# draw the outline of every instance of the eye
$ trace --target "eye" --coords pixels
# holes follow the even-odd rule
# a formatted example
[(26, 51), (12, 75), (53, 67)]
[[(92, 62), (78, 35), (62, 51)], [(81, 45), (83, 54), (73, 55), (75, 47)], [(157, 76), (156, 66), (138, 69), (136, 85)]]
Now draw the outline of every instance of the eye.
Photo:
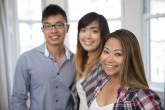
[(97, 29), (93, 29), (92, 32), (94, 33), (98, 33), (101, 32)]
[(51, 25), (44, 25), (43, 28), (48, 29), (49, 29), (53, 26)]
[(115, 53), (115, 56), (123, 56), (123, 53)]
[(81, 32), (85, 32), (86, 31), (85, 28), (81, 28), (80, 31)]
[(109, 53), (109, 50), (108, 52), (105, 48), (102, 53), (107, 54)]
[(64, 23), (57, 23), (56, 26), (56, 28), (63, 28), (64, 27)]

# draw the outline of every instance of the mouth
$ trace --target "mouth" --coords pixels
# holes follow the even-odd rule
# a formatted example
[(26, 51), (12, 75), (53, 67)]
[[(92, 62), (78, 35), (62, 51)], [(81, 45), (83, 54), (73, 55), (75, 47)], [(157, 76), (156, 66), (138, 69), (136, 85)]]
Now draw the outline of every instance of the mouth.
[(56, 40), (61, 36), (57, 35), (54, 35), (49, 37), (50, 38), (53, 40)]
[(88, 46), (88, 45), (92, 45), (94, 43), (91, 41), (84, 41), (84, 44)]
[(115, 66), (113, 65), (109, 65), (107, 64), (105, 65), (107, 69), (111, 70), (115, 68)]

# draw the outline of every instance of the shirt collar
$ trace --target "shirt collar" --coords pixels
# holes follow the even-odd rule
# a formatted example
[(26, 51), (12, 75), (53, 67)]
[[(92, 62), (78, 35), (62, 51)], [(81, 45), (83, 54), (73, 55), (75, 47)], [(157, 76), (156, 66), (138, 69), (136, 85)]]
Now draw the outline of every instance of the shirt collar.
[[(49, 57), (50, 55), (50, 54), (46, 46), (46, 43), (44, 43), (38, 47), (35, 48), (35, 50), (40, 52), (44, 54), (45, 56)], [(73, 54), (74, 56), (73, 52), (71, 52), (64, 44), (65, 51), (65, 55), (67, 59), (70, 59), (72, 56)]]
[[(69, 60), (71, 57), (72, 54), (74, 54), (70, 52), (68, 48), (64, 45), (65, 51), (65, 55)], [(45, 44), (45, 48), (44, 51), (45, 49), (44, 55), (45, 53), (45, 56), (49, 57), (50, 55), (49, 51), (48, 50), (46, 45)]]

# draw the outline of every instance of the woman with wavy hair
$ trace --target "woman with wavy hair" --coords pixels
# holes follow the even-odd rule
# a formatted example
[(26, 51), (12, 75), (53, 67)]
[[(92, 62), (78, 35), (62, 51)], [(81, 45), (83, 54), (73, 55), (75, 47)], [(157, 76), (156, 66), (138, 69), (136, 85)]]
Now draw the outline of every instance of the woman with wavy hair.
[(161, 106), (160, 99), (158, 95), (153, 91), (149, 88), (145, 75), (145, 74), (142, 57), (140, 47), (138, 41), (136, 37), (133, 33), (129, 31), (124, 29), (121, 29), (116, 31), (105, 36), (102, 42), (103, 51), (102, 52), (100, 60), (105, 72), (109, 77), (108, 81), (107, 78), (101, 79), (98, 83), (93, 96), (91, 100), (90, 101), (90, 110), (164, 110)]

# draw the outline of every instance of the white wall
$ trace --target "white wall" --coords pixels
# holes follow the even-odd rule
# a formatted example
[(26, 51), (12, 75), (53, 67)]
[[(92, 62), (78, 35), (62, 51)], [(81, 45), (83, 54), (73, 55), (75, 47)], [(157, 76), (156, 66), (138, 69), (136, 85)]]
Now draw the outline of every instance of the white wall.
[(142, 47), (142, 24), (143, 8), (143, 0), (125, 0), (124, 7), (124, 19), (123, 23), (124, 21), (124, 27), (122, 28), (125, 28), (133, 32), (138, 38), (140, 44)]

